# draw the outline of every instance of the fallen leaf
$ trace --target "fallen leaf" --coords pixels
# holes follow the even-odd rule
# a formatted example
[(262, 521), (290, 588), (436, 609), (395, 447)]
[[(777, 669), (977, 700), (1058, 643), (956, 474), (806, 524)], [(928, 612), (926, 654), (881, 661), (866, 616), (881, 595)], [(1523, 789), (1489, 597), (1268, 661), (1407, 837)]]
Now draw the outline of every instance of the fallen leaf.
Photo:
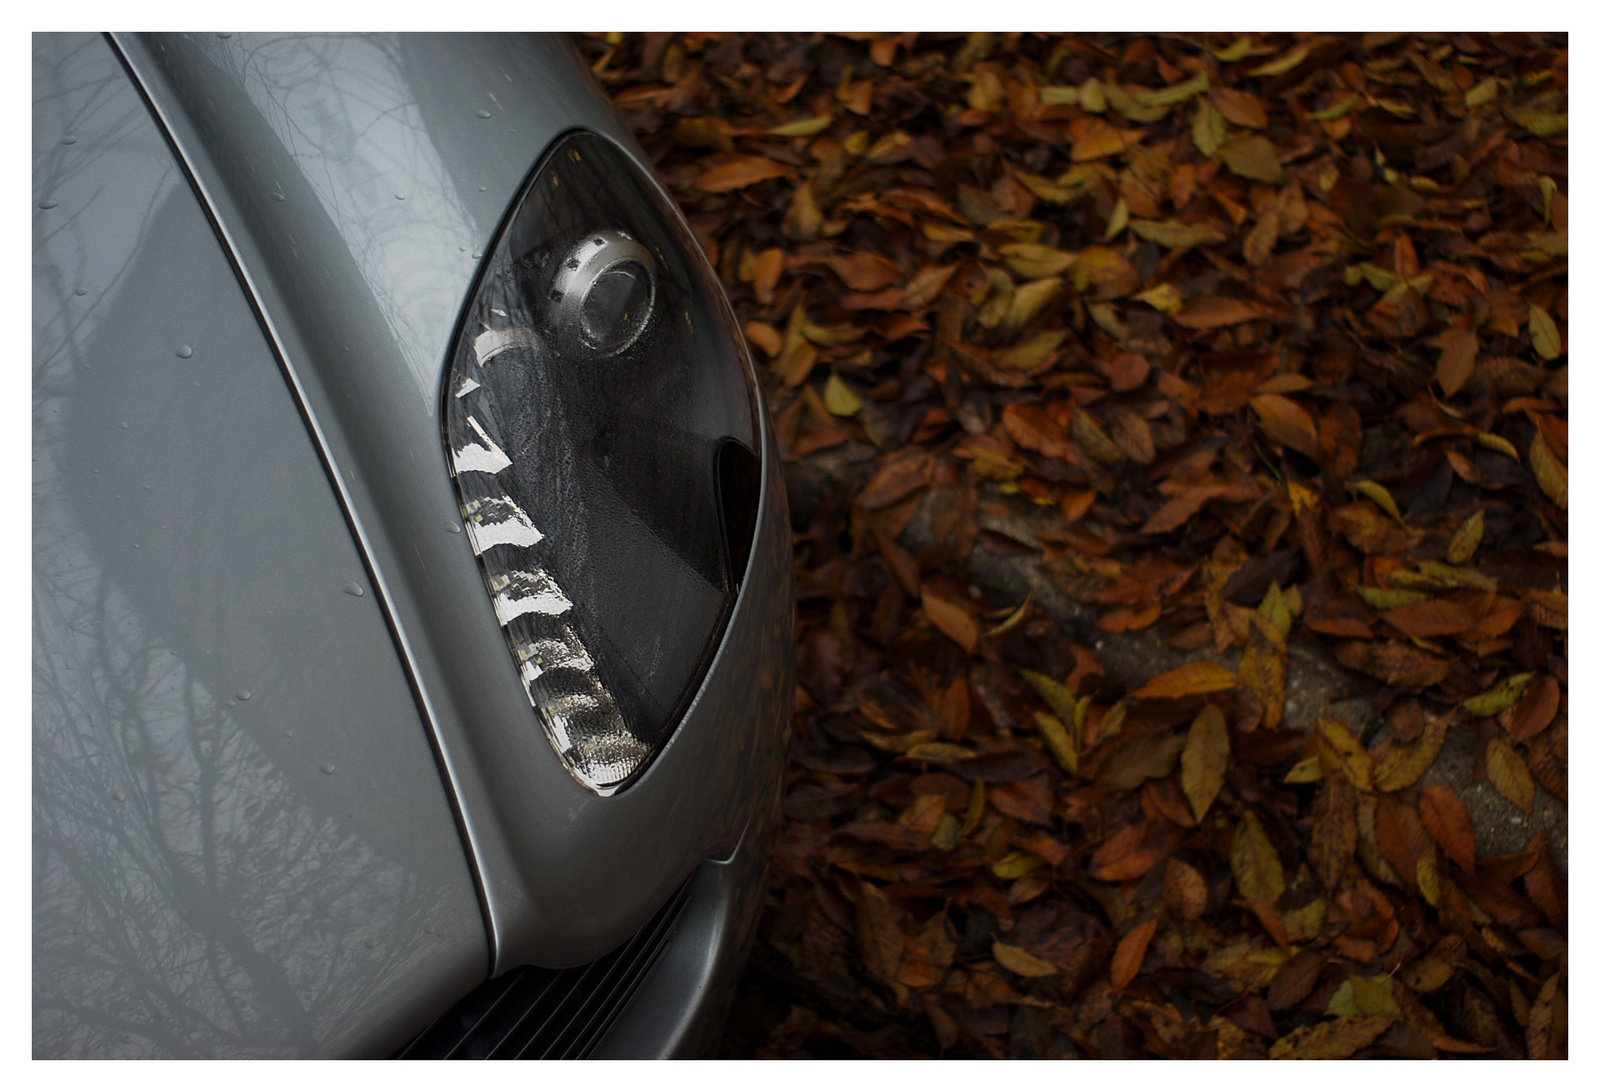
[(1235, 138), (1222, 145), (1217, 153), (1229, 170), (1243, 178), (1273, 184), (1283, 182), (1284, 175), (1277, 151), (1271, 141), (1262, 136), (1245, 136)]
[(1111, 966), (1111, 983), (1114, 989), (1123, 990), (1130, 984), (1142, 966), (1149, 943), (1159, 925), (1155, 919), (1148, 919), (1133, 927), (1120, 941), (1113, 956)]
[(1182, 785), (1197, 821), (1203, 819), (1221, 788), (1229, 759), (1229, 744), (1227, 731), (1222, 713), (1216, 706), (1207, 704), (1190, 728), (1182, 754)]
[(1528, 310), (1529, 335), (1535, 350), (1544, 360), (1554, 360), (1562, 354), (1562, 340), (1559, 330), (1550, 315), (1538, 305), (1530, 304)]
[(992, 952), (996, 961), (1004, 968), (1020, 976), (1032, 978), (1054, 976), (1060, 974), (1058, 968), (1050, 962), (1032, 955), (1020, 947), (1009, 945), (997, 940), (992, 943)]
[(1246, 898), (1274, 905), (1285, 891), (1285, 882), (1281, 863), (1277, 853), (1260, 822), (1253, 812), (1246, 811), (1242, 820), (1235, 829), (1231, 861), (1234, 878), (1240, 892)]
[(1355, 1016), (1338, 1018), (1298, 1028), (1273, 1043), (1269, 1053), (1273, 1060), (1332, 1060), (1348, 1058), (1378, 1040), (1395, 1022), (1395, 1016)]
[(922, 607), (929, 621), (937, 628), (967, 652), (973, 652), (982, 633), (977, 620), (969, 613), (955, 603), (932, 594), (924, 590), (921, 597)]
[(1490, 781), (1501, 795), (1527, 814), (1532, 814), (1535, 794), (1533, 779), (1526, 763), (1510, 742), (1501, 736), (1497, 736), (1488, 743), (1487, 766)]
[(701, 173), (695, 180), (695, 186), (699, 189), (711, 193), (721, 193), (743, 188), (767, 180), (793, 174), (793, 168), (763, 156), (738, 156), (723, 162)]
[(1423, 788), (1420, 812), (1425, 827), (1444, 852), (1467, 872), (1472, 873), (1476, 867), (1476, 834), (1470, 813), (1455, 793), (1446, 786), (1433, 784)]
[(1237, 684), (1233, 673), (1221, 665), (1211, 661), (1197, 661), (1159, 674), (1133, 693), (1132, 697), (1139, 699), (1179, 698), (1231, 689)]

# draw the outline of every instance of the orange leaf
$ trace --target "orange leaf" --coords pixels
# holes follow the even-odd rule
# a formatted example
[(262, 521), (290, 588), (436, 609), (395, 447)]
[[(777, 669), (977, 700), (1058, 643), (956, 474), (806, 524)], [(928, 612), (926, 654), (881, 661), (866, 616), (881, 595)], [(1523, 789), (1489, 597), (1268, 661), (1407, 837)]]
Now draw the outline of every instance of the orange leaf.
[(1222, 712), (1214, 705), (1207, 704), (1190, 728), (1182, 755), (1182, 785), (1197, 820), (1203, 819), (1222, 786), (1230, 754), (1228, 735)]
[(1073, 162), (1081, 162), (1118, 154), (1143, 140), (1147, 135), (1146, 130), (1127, 130), (1119, 129), (1098, 118), (1086, 117), (1073, 122), (1071, 129), (1073, 139), (1071, 157)]
[(1424, 825), (1442, 850), (1468, 873), (1474, 872), (1476, 865), (1476, 836), (1470, 813), (1464, 804), (1452, 790), (1442, 785), (1431, 784), (1422, 788), (1421, 815)]
[(1178, 324), (1194, 329), (1212, 329), (1262, 318), (1263, 314), (1259, 308), (1240, 300), (1224, 297), (1204, 297), (1193, 301), (1173, 318)]
[(1248, 128), (1265, 128), (1267, 124), (1266, 108), (1261, 99), (1250, 93), (1215, 85), (1211, 90), (1212, 101), (1219, 113), (1229, 122)]
[(1442, 351), (1436, 369), (1436, 377), (1446, 396), (1453, 395), (1462, 388), (1471, 376), (1479, 349), (1478, 336), (1470, 330), (1452, 328), (1439, 336), (1438, 343)]
[(1071, 457), (1071, 445), (1063, 429), (1043, 407), (1033, 402), (1019, 402), (1006, 405), (1001, 413), (1002, 424), (1019, 446), (1064, 460)]
[(897, 265), (878, 255), (869, 253), (853, 253), (855, 254), (831, 256), (825, 261), (829, 268), (851, 288), (859, 292), (868, 292), (902, 283), (905, 278), (903, 271)]
[(1314, 421), (1308, 412), (1297, 403), (1284, 396), (1268, 393), (1250, 398), (1250, 405), (1257, 413), (1263, 430), (1271, 440), (1301, 452), (1315, 459), (1320, 458), (1321, 452)]
[(1472, 611), (1464, 605), (1446, 600), (1423, 600), (1382, 612), (1383, 619), (1410, 637), (1424, 637), (1443, 636), (1463, 633), (1472, 627), (1475, 621)]
[(1156, 931), (1158, 923), (1155, 919), (1149, 919), (1137, 925), (1119, 942), (1111, 963), (1111, 982), (1113, 987), (1119, 991), (1127, 987), (1140, 970), (1149, 944)]
[(968, 652), (974, 650), (982, 631), (977, 621), (973, 616), (956, 604), (931, 594), (924, 590), (921, 599), (923, 609), (930, 622)]
[(768, 179), (790, 175), (794, 172), (791, 167), (763, 156), (739, 156), (721, 163), (702, 173), (694, 182), (695, 187), (705, 192), (718, 193), (740, 189)]
[(1202, 660), (1182, 666), (1160, 674), (1149, 681), (1131, 696), (1138, 699), (1178, 698), (1232, 689), (1236, 681), (1232, 672), (1216, 662)]
[(1559, 708), (1561, 697), (1559, 683), (1553, 678), (1546, 676), (1533, 685), (1511, 713), (1510, 737), (1517, 743), (1526, 742), (1544, 730), (1554, 718)]

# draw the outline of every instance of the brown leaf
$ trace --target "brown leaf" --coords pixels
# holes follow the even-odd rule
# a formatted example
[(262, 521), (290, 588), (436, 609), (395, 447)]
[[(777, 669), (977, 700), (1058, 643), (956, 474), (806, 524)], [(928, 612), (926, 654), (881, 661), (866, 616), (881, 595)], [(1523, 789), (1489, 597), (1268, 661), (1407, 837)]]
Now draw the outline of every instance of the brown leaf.
[(1246, 136), (1235, 138), (1224, 144), (1218, 151), (1218, 155), (1232, 173), (1251, 180), (1275, 184), (1284, 181), (1284, 175), (1277, 151), (1271, 141), (1262, 136)]
[(746, 156), (733, 157), (724, 161), (700, 174), (695, 181), (696, 188), (709, 193), (721, 193), (743, 188), (770, 179), (793, 174), (793, 168), (763, 156)]
[(1487, 755), (1487, 766), (1490, 781), (1500, 794), (1527, 814), (1532, 814), (1535, 792), (1533, 780), (1526, 763), (1510, 742), (1502, 736), (1497, 735), (1489, 744)]
[(1532, 685), (1522, 699), (1512, 710), (1509, 734), (1514, 743), (1525, 743), (1544, 730), (1554, 719), (1560, 707), (1561, 695), (1560, 684), (1553, 678), (1545, 676)]
[(932, 594), (924, 589), (921, 598), (922, 607), (929, 621), (943, 633), (969, 653), (973, 651), (981, 634), (979, 623), (971, 614), (955, 603)]
[(1214, 662), (1201, 660), (1159, 674), (1133, 693), (1132, 697), (1142, 699), (1180, 698), (1232, 689), (1236, 682), (1234, 674), (1223, 666)]
[(894, 910), (887, 896), (874, 884), (864, 882), (859, 885), (859, 897), (856, 907), (856, 926), (858, 947), (863, 964), (872, 975), (885, 984), (894, 984), (905, 944), (905, 937), (896, 920)]
[(1280, 1011), (1294, 1007), (1307, 997), (1315, 985), (1326, 960), (1326, 956), (1311, 948), (1305, 948), (1295, 954), (1282, 965), (1274, 977), (1266, 998), (1269, 1009)]
[(1421, 802), (1421, 817), (1424, 825), (1442, 850), (1466, 872), (1471, 873), (1476, 869), (1476, 835), (1470, 813), (1455, 793), (1445, 785), (1432, 784), (1424, 787)]
[(856, 497), (856, 506), (869, 510), (885, 508), (929, 484), (933, 468), (933, 460), (927, 453), (913, 449), (903, 449), (884, 459), (873, 477)]
[(1274, 441), (1299, 451), (1313, 458), (1319, 458), (1321, 451), (1314, 420), (1299, 404), (1284, 396), (1275, 394), (1261, 394), (1250, 399), (1250, 405), (1257, 412), (1263, 431)]
[(1198, 919), (1204, 914), (1208, 899), (1208, 893), (1204, 879), (1194, 867), (1176, 858), (1170, 858), (1167, 862), (1163, 877), (1162, 900), (1169, 913), (1180, 920), (1191, 921)]
[(1217, 109), (1227, 121), (1243, 127), (1261, 129), (1267, 126), (1267, 116), (1264, 102), (1255, 95), (1222, 86), (1217, 86), (1211, 89), (1211, 98)]
[(1118, 944), (1111, 963), (1111, 982), (1114, 989), (1123, 990), (1130, 984), (1141, 968), (1149, 943), (1156, 931), (1158, 923), (1155, 919), (1148, 919), (1133, 927)]
[(1436, 369), (1436, 377), (1447, 398), (1457, 393), (1471, 378), (1479, 348), (1478, 336), (1470, 330), (1453, 327), (1438, 337), (1441, 352)]
[(1472, 611), (1466, 605), (1446, 600), (1426, 600), (1407, 604), (1382, 613), (1384, 620), (1409, 637), (1432, 637), (1462, 634), (1472, 627), (1476, 619)]
[(1228, 297), (1206, 297), (1192, 301), (1173, 318), (1180, 325), (1193, 329), (1208, 330), (1263, 318), (1263, 312), (1255, 306), (1239, 299)]
[(904, 274), (900, 267), (877, 254), (867, 253), (830, 256), (826, 261), (829, 268), (853, 290), (867, 292), (900, 284), (904, 279)]
[(1270, 258), (1277, 243), (1280, 229), (1280, 221), (1277, 211), (1269, 209), (1260, 219), (1244, 241), (1242, 249), (1247, 264), (1253, 268), (1262, 265)]
[(1084, 162), (1118, 154), (1141, 142), (1149, 133), (1145, 130), (1119, 129), (1098, 118), (1086, 117), (1073, 122), (1071, 128), (1072, 137), (1071, 158), (1073, 162)]
[(1182, 785), (1197, 820), (1202, 820), (1221, 788), (1229, 757), (1228, 735), (1222, 712), (1214, 705), (1208, 704), (1195, 720), (1187, 736), (1182, 755)]
[(1354, 857), (1359, 833), (1357, 818), (1357, 790), (1341, 777), (1325, 778), (1312, 808), (1312, 832), (1308, 856), (1325, 889), (1333, 891)]
[(1529, 463), (1542, 490), (1553, 502), (1563, 509), (1567, 509), (1568, 497), (1568, 469), (1550, 450), (1540, 433), (1536, 433), (1529, 447)]

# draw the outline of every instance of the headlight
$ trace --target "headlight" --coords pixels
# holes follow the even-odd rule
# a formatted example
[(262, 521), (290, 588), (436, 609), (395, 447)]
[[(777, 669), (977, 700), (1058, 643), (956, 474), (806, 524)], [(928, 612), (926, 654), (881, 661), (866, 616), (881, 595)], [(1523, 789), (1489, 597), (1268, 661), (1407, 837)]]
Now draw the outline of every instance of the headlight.
[(617, 790), (646, 766), (691, 701), (717, 644), (748, 558), (759, 486), (759, 437), (752, 379), (744, 345), (720, 288), (677, 211), (623, 153), (597, 135), (577, 131), (561, 139), (535, 172), (485, 265), (457, 343), (445, 390), (447, 444), (464, 522), (521, 680), (549, 740), (577, 780), (603, 794)]

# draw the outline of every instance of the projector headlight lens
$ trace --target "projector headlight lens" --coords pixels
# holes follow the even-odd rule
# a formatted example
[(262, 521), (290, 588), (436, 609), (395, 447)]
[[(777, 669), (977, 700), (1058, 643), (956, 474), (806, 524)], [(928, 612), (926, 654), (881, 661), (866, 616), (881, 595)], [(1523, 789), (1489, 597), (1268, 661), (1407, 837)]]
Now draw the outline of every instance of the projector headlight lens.
[(487, 258), (447, 376), (445, 433), (465, 524), (522, 683), (552, 746), (577, 780), (600, 793), (614, 792), (641, 771), (669, 735), (705, 674), (742, 577), (759, 489), (759, 439), (753, 381), (744, 344), (720, 287), (676, 209), (622, 152), (597, 135), (577, 131), (562, 138), (535, 172), (501, 238)]

